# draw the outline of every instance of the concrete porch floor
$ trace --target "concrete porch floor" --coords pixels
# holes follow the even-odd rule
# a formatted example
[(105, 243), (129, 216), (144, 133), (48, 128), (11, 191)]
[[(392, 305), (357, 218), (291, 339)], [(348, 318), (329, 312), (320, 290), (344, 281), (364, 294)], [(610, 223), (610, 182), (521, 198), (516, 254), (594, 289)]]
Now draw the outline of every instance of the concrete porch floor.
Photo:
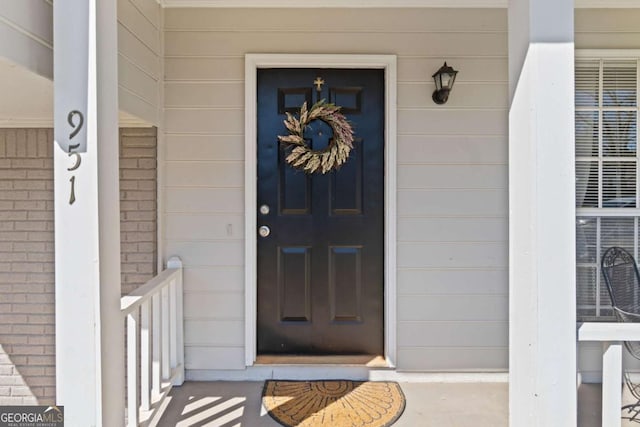
[[(394, 427), (494, 427), (508, 426), (508, 383), (412, 383), (402, 382), (401, 386), (406, 398), (406, 408), (400, 419), (395, 423)], [(183, 386), (174, 388), (171, 393), (168, 404), (160, 421), (152, 424), (161, 427), (279, 427), (261, 407), (262, 382), (221, 382), (186, 382)], [(601, 423), (601, 390), (599, 384), (582, 384), (578, 391), (578, 427), (599, 427)], [(640, 421), (635, 423), (624, 419), (629, 416), (623, 411), (623, 426), (639, 426)], [(625, 393), (624, 402), (629, 402), (631, 397)]]

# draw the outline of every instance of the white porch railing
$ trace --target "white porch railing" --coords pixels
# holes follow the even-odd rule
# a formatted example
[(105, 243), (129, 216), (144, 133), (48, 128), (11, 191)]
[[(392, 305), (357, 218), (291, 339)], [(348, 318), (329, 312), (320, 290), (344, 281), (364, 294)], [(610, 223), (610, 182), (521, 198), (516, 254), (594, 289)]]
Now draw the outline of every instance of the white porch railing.
[(121, 313), (126, 322), (127, 405), (127, 427), (137, 426), (153, 417), (173, 385), (181, 385), (184, 381), (183, 309), (182, 276), (182, 263), (179, 257), (173, 257), (167, 261), (167, 269), (133, 292), (121, 298)]
[(609, 427), (621, 426), (622, 388), (622, 358), (624, 341), (640, 341), (640, 323), (623, 323), (585, 322), (578, 326), (578, 341), (598, 341), (603, 343), (602, 395), (602, 425)]

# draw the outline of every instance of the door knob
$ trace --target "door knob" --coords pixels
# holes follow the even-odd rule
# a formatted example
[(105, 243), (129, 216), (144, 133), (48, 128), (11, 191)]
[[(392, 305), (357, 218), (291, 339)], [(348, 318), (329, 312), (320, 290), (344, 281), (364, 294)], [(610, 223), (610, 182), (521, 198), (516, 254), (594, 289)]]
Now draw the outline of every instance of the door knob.
[(270, 234), (270, 229), (268, 226), (262, 225), (264, 226), (260, 226), (258, 230), (259, 235), (264, 238), (269, 236)]
[(259, 210), (262, 215), (265, 215), (269, 214), (270, 210), (270, 207), (266, 204), (264, 204), (260, 206)]

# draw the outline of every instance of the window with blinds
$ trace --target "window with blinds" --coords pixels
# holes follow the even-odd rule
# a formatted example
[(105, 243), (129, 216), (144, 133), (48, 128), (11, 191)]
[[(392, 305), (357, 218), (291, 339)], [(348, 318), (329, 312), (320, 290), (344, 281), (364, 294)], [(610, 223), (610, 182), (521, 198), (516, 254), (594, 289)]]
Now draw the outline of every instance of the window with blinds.
[(638, 260), (640, 235), (640, 212), (638, 168), (639, 154), (637, 149), (639, 112), (637, 100), (639, 75), (639, 60), (620, 60), (601, 59), (597, 60), (577, 60), (575, 72), (575, 95), (576, 215), (577, 309), (578, 320), (612, 320), (611, 304), (600, 269), (600, 259), (605, 250), (612, 246), (620, 246), (630, 251)]

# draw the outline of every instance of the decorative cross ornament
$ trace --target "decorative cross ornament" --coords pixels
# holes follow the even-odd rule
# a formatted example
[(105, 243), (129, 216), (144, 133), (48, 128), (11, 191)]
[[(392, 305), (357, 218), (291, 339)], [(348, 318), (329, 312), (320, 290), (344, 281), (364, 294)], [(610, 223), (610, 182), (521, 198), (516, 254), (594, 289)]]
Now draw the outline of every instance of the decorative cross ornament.
[(325, 83), (325, 82), (321, 77), (317, 77), (314, 81), (313, 83), (316, 87), (316, 89), (319, 93), (321, 91), (323, 83), (324, 85)]

